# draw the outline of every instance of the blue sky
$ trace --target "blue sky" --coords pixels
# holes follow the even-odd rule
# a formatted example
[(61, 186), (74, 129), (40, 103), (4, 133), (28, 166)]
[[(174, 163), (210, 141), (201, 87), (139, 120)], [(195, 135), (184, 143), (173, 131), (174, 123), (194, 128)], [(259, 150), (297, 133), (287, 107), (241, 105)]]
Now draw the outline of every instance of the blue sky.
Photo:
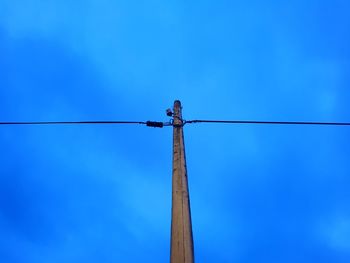
[[(273, 0), (261, 1), (175, 1), (49, 0), (0, 0), (0, 121), (91, 120), (166, 120), (165, 111), (177, 99), (182, 100), (185, 119), (247, 119), (281, 121), (350, 121), (350, 74), (350, 2), (343, 0), (324, 1), (298, 0), (287, 3)], [(172, 128), (152, 129), (141, 126), (90, 126), (4, 127), (0, 128), (0, 263), (77, 262), (169, 262), (170, 240)], [(283, 127), (197, 124), (185, 126), (185, 134), (196, 258), (196, 262), (268, 262), (327, 262), (341, 263), (350, 261), (350, 200), (349, 129), (337, 127)]]

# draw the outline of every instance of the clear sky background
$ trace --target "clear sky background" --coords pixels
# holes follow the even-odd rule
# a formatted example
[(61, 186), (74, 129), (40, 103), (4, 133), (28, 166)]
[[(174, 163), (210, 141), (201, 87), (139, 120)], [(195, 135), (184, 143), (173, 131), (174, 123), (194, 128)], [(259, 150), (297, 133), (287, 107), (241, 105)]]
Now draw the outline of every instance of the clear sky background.
[[(240, 1), (219, 0), (213, 1), (152, 0), (146, 1), (122, 0), (0, 0), (0, 121), (151, 120), (168, 121), (165, 111), (177, 99), (182, 100), (184, 119), (247, 119), (281, 121), (350, 121), (350, 4), (348, 0)], [(168, 262), (170, 250), (172, 128), (153, 129), (142, 126), (77, 126), (13, 127), (1, 126), (0, 134), (0, 263)], [(191, 201), (196, 261), (203, 263), (276, 263), (301, 262), (350, 263), (350, 129), (346, 127), (264, 126), (197, 124), (185, 126), (185, 134)]]

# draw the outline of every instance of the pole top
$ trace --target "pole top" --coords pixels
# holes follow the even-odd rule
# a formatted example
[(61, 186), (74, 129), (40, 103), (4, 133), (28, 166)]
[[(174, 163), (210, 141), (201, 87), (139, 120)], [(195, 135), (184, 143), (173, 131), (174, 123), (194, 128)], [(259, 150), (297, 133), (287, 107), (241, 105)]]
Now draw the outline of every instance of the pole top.
[(182, 108), (180, 100), (175, 100), (174, 103), (174, 112), (173, 116), (174, 118), (173, 123), (174, 127), (182, 127), (184, 123), (183, 124), (182, 115)]
[(174, 108), (178, 107), (181, 108), (181, 101), (179, 100), (175, 100), (174, 103)]

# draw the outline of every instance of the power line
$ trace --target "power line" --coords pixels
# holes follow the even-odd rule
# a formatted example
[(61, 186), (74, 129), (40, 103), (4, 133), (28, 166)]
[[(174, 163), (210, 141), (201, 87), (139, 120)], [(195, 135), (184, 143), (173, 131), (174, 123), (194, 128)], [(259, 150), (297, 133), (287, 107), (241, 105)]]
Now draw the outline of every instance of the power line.
[[(148, 121), (144, 122), (140, 121), (34, 121), (32, 122), (0, 122), (0, 125), (107, 125), (130, 124), (145, 125), (149, 127), (162, 128), (165, 126), (173, 126), (173, 122), (164, 122)], [(268, 125), (312, 125), (335, 126), (350, 126), (350, 122), (311, 122), (289, 121), (267, 121), (245, 120), (190, 120), (188, 121), (182, 120), (184, 124), (206, 123), (229, 124), (245, 124)]]
[(268, 125), (313, 125), (334, 126), (350, 126), (350, 123), (346, 122), (310, 122), (290, 121), (265, 121), (245, 120), (192, 120), (188, 121), (185, 121), (185, 123), (193, 124), (194, 123), (211, 123), (232, 124), (249, 124)]
[(0, 122), (0, 125), (90, 125), (109, 124), (139, 124), (144, 125), (148, 124), (146, 122), (126, 121), (36, 121), (32, 122)]

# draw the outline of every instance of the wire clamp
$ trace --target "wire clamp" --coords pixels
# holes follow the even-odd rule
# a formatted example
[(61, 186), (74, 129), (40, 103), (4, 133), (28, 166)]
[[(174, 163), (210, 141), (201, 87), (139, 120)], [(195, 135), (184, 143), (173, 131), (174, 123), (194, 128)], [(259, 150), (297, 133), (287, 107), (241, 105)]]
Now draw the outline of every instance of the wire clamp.
[(162, 128), (164, 127), (164, 123), (163, 122), (147, 121), (146, 124), (146, 126), (156, 128)]

